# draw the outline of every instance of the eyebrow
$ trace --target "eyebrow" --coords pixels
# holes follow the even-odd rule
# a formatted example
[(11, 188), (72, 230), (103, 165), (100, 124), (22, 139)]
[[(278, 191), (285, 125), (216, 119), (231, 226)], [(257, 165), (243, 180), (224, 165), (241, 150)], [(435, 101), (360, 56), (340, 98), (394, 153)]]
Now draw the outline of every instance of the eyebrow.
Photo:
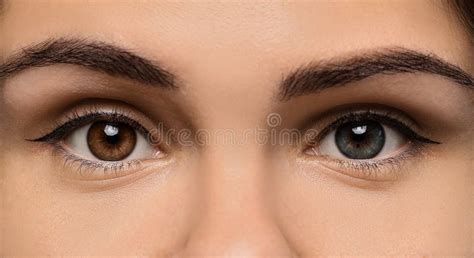
[(115, 77), (123, 77), (137, 81), (144, 84), (157, 86), (164, 88), (176, 88), (174, 75), (150, 60), (141, 57), (125, 49), (109, 44), (102, 42), (90, 41), (83, 39), (61, 39), (50, 39), (42, 42), (22, 49), (0, 65), (0, 80), (7, 78), (27, 69), (35, 67), (41, 67), (59, 64), (67, 64), (83, 66), (92, 70), (99, 71)]
[(298, 68), (282, 79), (279, 94), (279, 99), (285, 101), (297, 96), (306, 95), (312, 93), (316, 93), (329, 88), (341, 86), (367, 78), (379, 74), (388, 74), (411, 73), (419, 72), (439, 75), (453, 81), (458, 85), (472, 89), (474, 88), (473, 77), (454, 64), (449, 63), (432, 54), (424, 54), (416, 51), (403, 48), (393, 48), (391, 49), (384, 49), (340, 60), (332, 60), (309, 64)]

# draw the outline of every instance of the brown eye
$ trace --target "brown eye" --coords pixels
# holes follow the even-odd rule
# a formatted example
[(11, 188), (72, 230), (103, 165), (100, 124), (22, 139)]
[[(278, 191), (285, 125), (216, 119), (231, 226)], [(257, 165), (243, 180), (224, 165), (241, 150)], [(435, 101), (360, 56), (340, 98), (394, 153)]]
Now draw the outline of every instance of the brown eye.
[(127, 158), (133, 151), (137, 143), (137, 136), (135, 131), (131, 126), (122, 123), (100, 122), (96, 122), (92, 124), (87, 133), (87, 144), (92, 154), (98, 159), (106, 161), (118, 161)]
[(121, 118), (131, 122), (109, 121), (99, 120), (75, 129), (64, 139), (63, 144), (73, 154), (80, 158), (85, 160), (111, 162), (144, 160), (154, 158), (160, 158), (164, 154), (158, 146), (153, 144), (147, 136), (149, 132), (135, 121), (127, 118)]

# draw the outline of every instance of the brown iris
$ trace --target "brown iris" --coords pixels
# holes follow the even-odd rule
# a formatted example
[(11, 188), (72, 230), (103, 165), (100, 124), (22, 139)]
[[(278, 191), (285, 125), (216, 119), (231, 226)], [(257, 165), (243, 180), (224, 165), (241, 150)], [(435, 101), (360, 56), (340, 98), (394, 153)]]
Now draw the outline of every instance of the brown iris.
[(134, 129), (128, 125), (121, 123), (101, 122), (97, 122), (92, 125), (88, 131), (87, 138), (88, 147), (95, 157), (101, 160), (110, 161), (118, 161), (123, 159), (130, 155), (135, 147), (137, 139), (136, 133)]

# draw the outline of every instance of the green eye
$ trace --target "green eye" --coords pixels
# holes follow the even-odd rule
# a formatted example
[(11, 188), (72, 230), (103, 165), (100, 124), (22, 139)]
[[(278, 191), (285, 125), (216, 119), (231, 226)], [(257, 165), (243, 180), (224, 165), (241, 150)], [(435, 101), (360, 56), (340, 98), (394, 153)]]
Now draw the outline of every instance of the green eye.
[(313, 152), (329, 156), (339, 159), (360, 160), (367, 160), (383, 158), (392, 156), (397, 153), (404, 146), (410, 142), (410, 137), (397, 128), (369, 118), (360, 120), (343, 122), (321, 138), (319, 144), (315, 148)]
[(335, 133), (335, 142), (338, 149), (344, 156), (350, 159), (369, 159), (373, 158), (379, 154), (385, 145), (385, 132), (383, 127), (379, 122), (367, 120), (367, 121), (348, 122), (338, 127)]
[(384, 168), (392, 168), (407, 158), (417, 154), (427, 144), (438, 144), (440, 143), (422, 136), (415, 131), (422, 130), (404, 114), (392, 110), (388, 116), (387, 111), (352, 111), (335, 119), (322, 129), (314, 128), (318, 133), (308, 130), (307, 136), (310, 140), (303, 150), (306, 158), (311, 158), (330, 168), (352, 177), (377, 181), (390, 180), (396, 178), (397, 173), (382, 173)]

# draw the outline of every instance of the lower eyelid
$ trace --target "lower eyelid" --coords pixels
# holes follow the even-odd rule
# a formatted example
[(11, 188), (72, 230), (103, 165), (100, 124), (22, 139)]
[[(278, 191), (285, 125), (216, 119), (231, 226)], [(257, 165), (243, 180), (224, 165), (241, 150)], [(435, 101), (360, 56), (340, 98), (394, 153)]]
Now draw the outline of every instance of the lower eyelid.
[(320, 165), (330, 170), (353, 178), (379, 182), (386, 181), (395, 181), (402, 177), (406, 174), (405, 171), (409, 171), (405, 167), (425, 155), (425, 144), (414, 143), (410, 143), (406, 150), (400, 152), (395, 156), (383, 159), (373, 160), (361, 160), (341, 159), (337, 159), (330, 157), (327, 155), (314, 155), (313, 157), (309, 157), (306, 155), (302, 157), (303, 162), (313, 162), (315, 161)]
[(55, 145), (53, 151), (55, 156), (59, 158), (64, 162), (62, 164), (65, 169), (62, 174), (64, 178), (90, 181), (111, 179), (123, 177), (136, 173), (146, 168), (146, 163), (149, 161), (141, 160), (133, 160), (112, 162), (88, 160), (77, 156), (71, 153), (62, 146), (60, 145)]
[[(63, 165), (64, 168), (61, 177), (67, 179), (72, 179), (86, 181), (91, 181), (113, 179), (127, 177), (132, 174), (141, 174), (138, 172), (145, 170), (151, 163), (159, 163), (157, 157), (159, 150), (154, 145), (150, 145), (150, 149), (154, 151), (149, 156), (149, 158), (137, 159), (130, 157), (128, 159), (117, 161), (104, 161), (94, 158), (92, 158), (93, 154), (87, 155), (85, 156), (79, 155), (65, 143), (66, 138), (61, 137), (60, 139), (53, 141), (46, 141), (42, 142), (49, 148), (52, 148), (53, 155), (59, 159), (58, 162)], [(82, 147), (88, 150), (88, 146), (84, 143)], [(87, 130), (87, 126), (83, 126), (84, 130)], [(144, 139), (145, 143), (146, 145), (148, 141)], [(141, 140), (140, 136), (138, 139)], [(142, 135), (138, 132), (136, 133)]]
[[(320, 165), (339, 174), (345, 175), (349, 177), (370, 181), (395, 181), (406, 174), (407, 169), (404, 169), (406, 165), (412, 164), (417, 158), (422, 156), (426, 145), (436, 143), (413, 132), (416, 132), (401, 121), (400, 123), (405, 130), (397, 132), (405, 137), (407, 142), (400, 147), (397, 152), (391, 152), (389, 156), (377, 157), (377, 156), (372, 159), (365, 160), (359, 159), (339, 158), (319, 153), (318, 149), (322, 140), (330, 134), (335, 132), (342, 122), (336, 122), (320, 130), (315, 130), (319, 132), (313, 135), (314, 137), (310, 137), (310, 141), (304, 148), (302, 158), (303, 162), (310, 162), (314, 164)], [(372, 111), (366, 111), (370, 112), (371, 120), (379, 121), (379, 115)], [(397, 126), (398, 121), (391, 117), (389, 120), (389, 127)], [(368, 119), (361, 115), (357, 121), (362, 121)], [(414, 133), (409, 135), (405, 134), (407, 130)], [(308, 147), (313, 150), (307, 151)], [(396, 127), (392, 130), (399, 130)], [(348, 118), (346, 121), (351, 122)], [(359, 112), (358, 114), (364, 114)]]

